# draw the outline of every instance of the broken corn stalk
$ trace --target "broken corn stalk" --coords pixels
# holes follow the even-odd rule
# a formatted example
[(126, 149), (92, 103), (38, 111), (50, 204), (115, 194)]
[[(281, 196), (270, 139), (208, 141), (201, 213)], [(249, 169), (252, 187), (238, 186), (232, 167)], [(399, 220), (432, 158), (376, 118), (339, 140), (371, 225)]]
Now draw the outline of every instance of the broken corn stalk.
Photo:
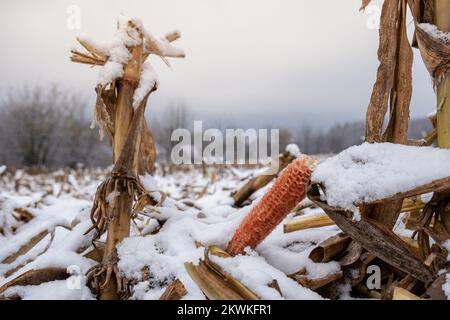
[(291, 163), (276, 180), (270, 190), (265, 194), (261, 200), (242, 221), (229, 244), (227, 250), (232, 255), (236, 255), (242, 253), (247, 246), (254, 248), (269, 235), (296, 205), (306, 197), (306, 187), (310, 179), (311, 174), (316, 162), (310, 156), (302, 156)]

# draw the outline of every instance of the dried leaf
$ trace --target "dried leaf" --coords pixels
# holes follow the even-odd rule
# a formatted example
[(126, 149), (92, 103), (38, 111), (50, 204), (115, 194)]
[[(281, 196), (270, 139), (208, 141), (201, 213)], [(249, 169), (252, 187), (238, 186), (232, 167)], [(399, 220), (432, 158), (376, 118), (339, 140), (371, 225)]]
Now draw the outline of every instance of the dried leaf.
[(244, 300), (241, 296), (233, 290), (213, 271), (208, 268), (204, 262), (200, 262), (198, 267), (191, 263), (185, 263), (185, 267), (188, 273), (193, 280), (199, 287), (209, 300)]
[(164, 292), (159, 299), (160, 300), (179, 300), (184, 297), (187, 293), (187, 291), (185, 287), (182, 282), (178, 279), (171, 283)]
[(312, 185), (308, 190), (308, 197), (323, 209), (335, 221), (339, 228), (368, 251), (389, 264), (401, 270), (426, 283), (432, 282), (434, 275), (432, 271), (423, 264), (403, 241), (388, 228), (374, 220), (364, 218), (359, 221), (354, 221), (352, 212), (337, 208), (331, 207), (327, 203), (322, 201), (316, 185)]
[(42, 283), (57, 280), (62, 280), (66, 279), (70, 276), (65, 268), (54, 268), (51, 267), (42, 269), (34, 270), (30, 270), (24, 273), (10, 281), (6, 283), (0, 287), (0, 293), (2, 293), (11, 287), (16, 286), (38, 285)]

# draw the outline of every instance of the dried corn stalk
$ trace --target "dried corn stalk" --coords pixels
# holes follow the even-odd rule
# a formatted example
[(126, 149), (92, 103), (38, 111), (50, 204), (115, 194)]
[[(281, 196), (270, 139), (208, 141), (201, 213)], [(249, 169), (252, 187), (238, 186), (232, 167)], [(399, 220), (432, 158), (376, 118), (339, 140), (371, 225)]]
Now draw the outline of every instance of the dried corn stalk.
[[(408, 135), (409, 108), (412, 92), (412, 71), (413, 53), (407, 37), (406, 22), (407, 5), (406, 0), (386, 0), (383, 5), (380, 24), (380, 42), (378, 52), (378, 57), (380, 62), (375, 83), (366, 116), (366, 134), (365, 138), (367, 142), (388, 142), (404, 144), (408, 143)], [(400, 212), (402, 201), (396, 200), (369, 206), (364, 206), (361, 211), (364, 217), (368, 217), (380, 222), (390, 228), (394, 226)], [(390, 110), (388, 124), (386, 129), (383, 133), (383, 125), (388, 106)]]
[[(126, 134), (129, 125), (133, 116), (134, 110), (128, 103), (122, 103), (128, 100), (132, 100), (134, 91), (139, 83), (143, 63), (151, 53), (157, 55), (167, 63), (166, 57), (184, 58), (185, 54), (181, 50), (172, 46), (170, 43), (180, 38), (180, 33), (176, 31), (169, 33), (161, 39), (157, 39), (144, 29), (139, 21), (133, 19), (121, 23), (128, 23), (129, 34), (137, 33), (142, 40), (140, 45), (133, 48), (129, 47), (132, 58), (124, 67), (122, 80), (117, 79), (106, 84), (98, 84), (96, 88), (97, 98), (95, 108), (94, 122), (99, 124), (101, 137), (106, 133), (112, 145), (115, 159), (119, 156), (121, 148), (115, 139), (117, 134), (121, 141)], [(154, 173), (156, 157), (156, 150), (151, 131), (147, 123), (141, 127), (139, 150), (139, 157), (136, 161), (140, 175), (146, 172)], [(96, 45), (85, 39), (77, 38), (78, 42), (82, 45), (86, 52), (72, 50), (71, 61), (97, 66), (105, 66), (111, 59), (110, 53), (96, 47)], [(121, 119), (117, 124), (116, 119)], [(123, 108), (118, 108), (119, 104)]]
[(38, 285), (45, 282), (58, 280), (62, 280), (66, 279), (71, 275), (67, 273), (66, 268), (54, 268), (50, 267), (45, 269), (30, 270), (22, 274), (0, 287), (0, 294), (4, 293), (7, 289), (16, 286)]
[(325, 211), (345, 233), (369, 252), (383, 260), (389, 264), (413, 276), (426, 284), (432, 283), (436, 273), (427, 267), (423, 262), (408, 245), (388, 228), (382, 224), (369, 218), (363, 219), (357, 221), (353, 219), (353, 213), (347, 210), (332, 207), (320, 199), (320, 193), (319, 186), (315, 184), (310, 186), (308, 190), (308, 197)]
[(210, 260), (209, 255), (214, 255), (223, 258), (230, 258), (230, 255), (226, 252), (215, 246), (213, 246), (205, 250), (205, 258), (197, 266), (191, 263), (185, 263), (186, 270), (195, 283), (196, 283), (208, 299), (213, 300), (259, 300), (258, 296), (243, 284), (239, 281), (223, 270), (216, 264)]
[(284, 232), (287, 233), (313, 228), (318, 228), (326, 226), (335, 225), (334, 221), (327, 216), (329, 215), (323, 214), (318, 215), (314, 215), (302, 217), (293, 220), (284, 225)]
[(270, 182), (287, 166), (295, 159), (295, 156), (286, 151), (282, 154), (279, 155), (278, 162), (278, 171), (274, 174), (263, 174), (259, 176), (253, 178), (249, 181), (239, 190), (233, 194), (234, 205), (239, 207), (254, 193), (265, 186)]
[[(437, 139), (439, 147), (444, 148), (450, 148), (450, 79), (449, 75), (450, 67), (450, 2), (447, 0), (430, 0), (414, 1), (410, 0), (409, 2), (413, 16), (416, 29), (414, 44), (419, 48), (422, 58), (433, 80), (437, 95), (437, 109), (435, 122), (433, 123), (436, 129), (434, 135)], [(446, 227), (447, 235), (450, 231), (450, 212), (447, 210), (438, 210), (435, 220), (440, 218), (444, 227), (438, 232), (427, 227), (422, 226), (422, 230), (418, 234), (424, 236), (423, 231), (428, 229), (428, 234), (433, 234), (433, 238), (442, 238), (435, 233), (442, 233)], [(423, 221), (431, 220), (423, 214)], [(445, 194), (435, 195), (440, 198), (445, 197)]]
[(138, 174), (146, 172), (153, 173), (156, 156), (156, 151), (152, 136), (144, 115), (148, 97), (157, 87), (157, 80), (153, 70), (146, 60), (151, 53), (157, 55), (167, 63), (166, 57), (184, 57), (184, 53), (169, 43), (181, 37), (177, 32), (168, 34), (164, 39), (156, 39), (144, 29), (140, 21), (133, 19), (124, 21), (120, 21), (114, 44), (110, 49), (101, 49), (87, 40), (77, 39), (87, 52), (72, 51), (72, 61), (76, 62), (103, 66), (96, 90), (97, 98), (95, 109), (95, 120), (100, 126), (100, 132), (106, 132), (113, 148), (114, 167), (107, 179), (98, 187), (91, 212), (92, 228), (96, 230), (95, 241), (107, 230), (107, 237), (102, 261), (87, 272), (88, 284), (100, 299), (115, 299), (123, 297), (129, 293), (127, 281), (117, 267), (118, 260), (116, 247), (125, 238), (129, 236), (130, 228), (130, 221), (138, 211), (147, 204), (156, 204), (140, 182)]

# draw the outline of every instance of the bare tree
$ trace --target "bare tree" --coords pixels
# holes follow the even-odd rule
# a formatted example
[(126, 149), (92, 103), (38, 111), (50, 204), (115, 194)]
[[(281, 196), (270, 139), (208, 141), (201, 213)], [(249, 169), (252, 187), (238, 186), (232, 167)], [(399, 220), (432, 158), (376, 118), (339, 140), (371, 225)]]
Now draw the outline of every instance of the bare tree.
[(60, 89), (56, 84), (50, 87), (39, 87), (31, 88), (27, 87), (11, 90), (3, 96), (0, 105), (0, 162), (15, 166), (73, 166), (78, 163), (83, 163), (89, 165), (104, 165), (108, 157), (98, 140), (96, 132), (87, 130), (89, 123), (84, 114), (86, 103), (72, 91)]
[(288, 144), (295, 143), (295, 139), (293, 134), (291, 130), (287, 128), (280, 128), (279, 133), (279, 147), (281, 152), (285, 150)]
[(300, 126), (297, 132), (297, 139), (299, 147), (302, 152), (310, 155), (315, 142), (313, 141), (314, 137), (314, 133), (313, 130), (309, 124), (305, 123)]
[(152, 126), (153, 128), (154, 136), (158, 149), (158, 156), (160, 160), (170, 161), (171, 151), (176, 142), (171, 141), (171, 134), (177, 129), (185, 129), (192, 130), (193, 113), (185, 103), (181, 101), (181, 102), (172, 103), (165, 108), (159, 115), (153, 118)]

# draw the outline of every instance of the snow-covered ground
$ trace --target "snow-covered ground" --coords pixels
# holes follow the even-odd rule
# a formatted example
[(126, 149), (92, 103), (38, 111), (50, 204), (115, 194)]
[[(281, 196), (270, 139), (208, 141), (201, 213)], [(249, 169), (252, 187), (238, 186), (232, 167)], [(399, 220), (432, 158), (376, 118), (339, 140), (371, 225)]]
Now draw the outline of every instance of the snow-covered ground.
[(337, 155), (329, 158), (319, 165), (312, 175), (311, 181), (315, 183), (322, 183), (327, 191), (325, 197), (329, 205), (349, 209), (360, 203), (374, 201), (389, 197), (401, 192), (409, 191), (413, 189), (450, 176), (450, 150), (430, 147), (416, 147), (387, 143), (373, 144), (365, 143), (358, 146), (351, 147)]
[[(262, 169), (226, 168), (219, 169), (210, 167), (205, 175), (200, 168), (163, 174), (160, 169), (155, 177), (141, 177), (146, 189), (161, 191), (168, 195), (162, 206), (157, 208), (146, 208), (132, 226), (132, 236), (124, 241), (118, 249), (120, 260), (119, 266), (128, 279), (132, 279), (135, 283), (132, 299), (157, 299), (168, 285), (176, 278), (182, 281), (188, 292), (184, 299), (205, 299), (204, 295), (188, 275), (184, 267), (185, 262), (198, 262), (204, 255), (204, 248), (198, 246), (198, 242), (206, 247), (212, 244), (225, 247), (241, 220), (251, 210), (251, 205), (241, 209), (233, 208), (230, 194)], [(28, 270), (49, 267), (63, 267), (78, 270), (81, 276), (75, 275), (68, 281), (54, 281), (35, 286), (17, 286), (7, 290), (6, 295), (18, 295), (25, 299), (94, 299), (85, 283), (84, 273), (96, 262), (81, 255), (90, 245), (92, 234), (83, 235), (91, 224), (89, 216), (96, 188), (105, 176), (107, 170), (79, 171), (60, 171), (46, 174), (30, 175), (21, 171), (3, 174), (0, 187), (0, 262), (12, 254), (33, 237), (46, 229), (50, 232), (34, 248), (11, 263), (0, 264), (0, 286)], [(336, 262), (317, 264), (309, 260), (308, 256), (314, 245), (337, 233), (339, 228), (333, 226), (283, 234), (283, 223), (262, 243), (252, 252), (235, 258), (214, 260), (226, 271), (246, 285), (263, 299), (321, 299), (318, 294), (303, 287), (287, 276), (302, 269), (312, 278), (324, 276), (341, 268)], [(35, 217), (28, 222), (18, 221), (14, 218), (16, 208), (25, 209)], [(275, 289), (267, 287), (273, 280), (277, 280), (283, 296)], [(253, 200), (260, 198), (270, 185), (251, 196)], [(147, 266), (150, 270), (150, 278), (142, 279), (142, 271)], [(306, 215), (319, 213), (321, 209), (306, 209)], [(69, 285), (81, 277), (81, 287)], [(150, 233), (162, 225), (160, 231), (154, 235)], [(160, 193), (154, 192), (155, 197), (160, 197)], [(293, 219), (291, 214), (286, 220)]]
[[(168, 195), (160, 206), (145, 208), (134, 221), (130, 236), (118, 246), (119, 270), (134, 284), (131, 299), (158, 299), (174, 279), (181, 280), (188, 292), (184, 299), (205, 299), (204, 295), (188, 274), (184, 266), (186, 262), (198, 263), (204, 256), (205, 248), (214, 245), (225, 248), (241, 221), (272, 184), (251, 195), (252, 203), (240, 209), (232, 206), (231, 193), (241, 187), (248, 179), (262, 172), (262, 168), (223, 167), (191, 168), (169, 170), (159, 167), (155, 176), (141, 176), (141, 182), (155, 199), (162, 199), (162, 193)], [(9, 288), (4, 294), (8, 296), (18, 295), (24, 299), (95, 299), (86, 285), (85, 272), (97, 263), (82, 255), (91, 247), (92, 233), (84, 234), (91, 225), (90, 213), (96, 188), (106, 177), (108, 170), (62, 170), (34, 175), (20, 171), (11, 172), (4, 168), (0, 172), (0, 286), (28, 270), (49, 267), (69, 268), (74, 276), (66, 280), (54, 281), (35, 286), (18, 286)], [(369, 146), (364, 144), (349, 149), (320, 163), (312, 177), (313, 181), (326, 185), (328, 203), (345, 207), (364, 200), (381, 198), (450, 175), (448, 151), (426, 148), (401, 147), (384, 144)], [(255, 250), (247, 250), (246, 254), (230, 258), (210, 257), (213, 261), (263, 299), (323, 299), (319, 294), (300, 285), (289, 276), (301, 270), (310, 279), (321, 278), (340, 271), (339, 262), (315, 263), (308, 257), (315, 245), (340, 232), (336, 225), (287, 233), (283, 233), (283, 225), (295, 217), (292, 212)], [(37, 235), (42, 235), (42, 239), (34, 248), (12, 261), (3, 261)], [(347, 279), (333, 284), (333, 297), (348, 299), (351, 287)], [(406, 229), (400, 217), (395, 229), (399, 235), (410, 236), (412, 231)], [(302, 215), (322, 214), (321, 208), (303, 209)], [(21, 209), (34, 217), (27, 222), (18, 218)], [(277, 281), (281, 292), (269, 286), (273, 280)], [(416, 159), (406, 163), (403, 158)], [(385, 184), (382, 194), (378, 189)], [(426, 169), (420, 163), (427, 163)], [(100, 241), (106, 241), (104, 234)]]

